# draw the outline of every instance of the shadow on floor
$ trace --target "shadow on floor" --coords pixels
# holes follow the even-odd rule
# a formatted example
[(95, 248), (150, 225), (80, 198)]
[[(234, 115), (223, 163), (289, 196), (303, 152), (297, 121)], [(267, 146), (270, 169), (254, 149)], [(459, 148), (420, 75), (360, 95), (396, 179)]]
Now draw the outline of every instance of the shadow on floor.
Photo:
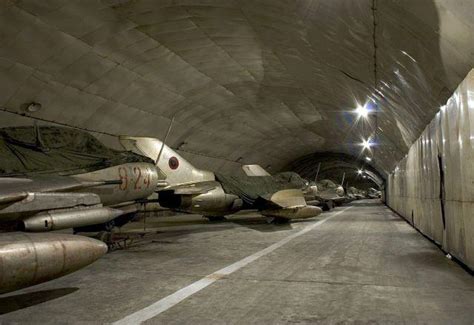
[(372, 207), (384, 205), (379, 201), (375, 202), (359, 202), (361, 203), (356, 202), (352, 202), (349, 204), (358, 207)]
[(229, 220), (229, 221), (240, 226), (244, 227), (261, 232), (271, 232), (291, 230), (292, 228), (291, 223), (287, 223), (279, 224), (268, 223), (265, 218), (253, 218), (245, 219)]
[[(186, 218), (187, 219), (155, 220), (147, 223), (146, 227), (149, 229), (157, 229), (165, 227), (169, 229), (155, 232), (170, 237), (194, 233), (220, 231), (234, 228), (234, 225), (250, 228), (250, 229), (262, 232), (271, 232), (289, 230), (293, 228), (291, 223), (308, 222), (314, 221), (314, 219), (298, 219), (292, 220), (288, 223), (278, 224), (268, 223), (266, 218), (260, 215), (237, 214), (226, 216), (224, 220), (216, 221), (210, 221), (202, 217), (197, 217), (192, 219)], [(140, 223), (134, 223), (138, 230)], [(172, 230), (170, 229), (175, 227), (181, 229)], [(128, 232), (126, 228), (124, 232)], [(202, 225), (204, 227), (198, 227)]]
[(25, 293), (4, 297), (0, 297), (0, 315), (6, 314), (12, 312), (32, 306), (36, 305), (52, 300), (65, 296), (74, 292), (79, 289), (75, 287), (70, 288), (63, 288), (47, 290)]

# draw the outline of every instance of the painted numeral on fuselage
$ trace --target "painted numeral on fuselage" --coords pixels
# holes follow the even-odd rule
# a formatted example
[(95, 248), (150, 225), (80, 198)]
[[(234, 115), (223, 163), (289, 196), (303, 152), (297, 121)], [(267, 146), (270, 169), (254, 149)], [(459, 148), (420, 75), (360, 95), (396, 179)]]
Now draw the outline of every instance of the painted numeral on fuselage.
[(147, 189), (148, 188), (150, 187), (150, 178), (151, 173), (149, 169), (147, 167), (146, 173), (144, 179), (144, 186), (145, 184)]
[(118, 169), (119, 177), (121, 184), (119, 185), (119, 189), (124, 191), (127, 189), (128, 185), (128, 176), (127, 169), (124, 167), (119, 167)]
[(127, 169), (126, 167), (119, 167), (118, 170), (119, 178), (122, 182), (119, 187), (119, 189), (124, 191), (128, 189), (129, 182), (133, 184), (133, 190), (142, 190), (142, 183), (146, 189), (150, 188), (151, 183), (151, 173), (149, 169), (145, 168), (144, 174), (142, 174), (142, 168), (138, 167), (129, 168), (132, 175), (131, 179), (129, 179)]
[(135, 190), (139, 190), (141, 189), (141, 185), (140, 187), (139, 182), (141, 178), (141, 169), (139, 167), (135, 167), (134, 166), (133, 171), (136, 177), (134, 188)]

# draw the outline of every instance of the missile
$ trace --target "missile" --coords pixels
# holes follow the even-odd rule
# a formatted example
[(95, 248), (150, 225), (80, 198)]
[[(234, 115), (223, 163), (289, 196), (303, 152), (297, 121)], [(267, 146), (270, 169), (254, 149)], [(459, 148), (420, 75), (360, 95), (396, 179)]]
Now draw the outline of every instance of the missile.
[(0, 234), (0, 294), (20, 289), (54, 279), (76, 271), (92, 263), (107, 252), (107, 247), (103, 242), (86, 237), (64, 234), (32, 234), (17, 232), (13, 233), (6, 233)]
[(76, 209), (57, 211), (48, 211), (39, 213), (31, 217), (24, 219), (20, 224), (20, 229), (31, 232), (39, 232), (72, 228), (105, 223), (125, 213), (122, 210), (105, 207), (100, 207), (98, 208)]

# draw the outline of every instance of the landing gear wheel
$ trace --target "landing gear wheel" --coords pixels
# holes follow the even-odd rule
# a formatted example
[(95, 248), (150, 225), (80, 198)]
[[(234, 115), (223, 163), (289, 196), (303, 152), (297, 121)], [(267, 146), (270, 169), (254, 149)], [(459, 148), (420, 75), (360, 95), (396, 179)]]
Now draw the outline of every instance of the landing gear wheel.
[(219, 222), (224, 221), (226, 220), (225, 216), (203, 216), (203, 217), (208, 219), (211, 222)]
[(322, 207), (323, 212), (324, 211), (328, 211), (334, 208), (334, 204), (332, 200), (328, 200), (330, 201), (325, 202)]

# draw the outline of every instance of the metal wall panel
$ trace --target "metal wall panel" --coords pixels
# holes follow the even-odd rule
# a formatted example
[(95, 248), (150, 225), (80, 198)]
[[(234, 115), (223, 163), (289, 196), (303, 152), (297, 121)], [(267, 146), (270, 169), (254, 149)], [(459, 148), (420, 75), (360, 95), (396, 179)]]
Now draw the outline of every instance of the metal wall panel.
[(388, 196), (387, 204), (401, 215), (409, 222), (427, 236), (442, 246), (445, 250), (474, 270), (474, 70), (471, 71), (466, 78), (411, 147), (407, 155), (397, 165), (393, 172), (389, 175), (387, 188)]

